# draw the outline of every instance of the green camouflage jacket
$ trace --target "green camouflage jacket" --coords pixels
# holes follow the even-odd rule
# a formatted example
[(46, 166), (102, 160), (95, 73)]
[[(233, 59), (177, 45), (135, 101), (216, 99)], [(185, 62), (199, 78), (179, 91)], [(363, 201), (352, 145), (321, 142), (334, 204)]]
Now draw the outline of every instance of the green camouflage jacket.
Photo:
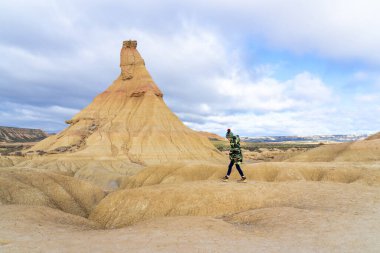
[(237, 143), (237, 140), (235, 136), (232, 136), (234, 137), (230, 139), (230, 148), (229, 157), (231, 161), (235, 161), (235, 163), (239, 164), (243, 162), (243, 158), (242, 153), (240, 146), (240, 143)]

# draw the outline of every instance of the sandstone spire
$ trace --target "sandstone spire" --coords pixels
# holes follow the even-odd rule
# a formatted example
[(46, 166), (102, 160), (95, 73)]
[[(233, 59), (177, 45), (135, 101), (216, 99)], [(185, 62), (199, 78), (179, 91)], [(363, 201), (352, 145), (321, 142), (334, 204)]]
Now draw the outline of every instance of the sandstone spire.
[(67, 154), (71, 156), (98, 157), (116, 157), (128, 160), (133, 163), (144, 164), (191, 160), (222, 160), (223, 156), (208, 140), (184, 125), (177, 116), (172, 113), (163, 100), (163, 94), (155, 83), (145, 67), (145, 62), (137, 50), (137, 41), (124, 41), (120, 56), (120, 62), (121, 74), (106, 91), (100, 94), (85, 108), (70, 120), (66, 121), (69, 125), (65, 130), (40, 142), (30, 150), (45, 154)]

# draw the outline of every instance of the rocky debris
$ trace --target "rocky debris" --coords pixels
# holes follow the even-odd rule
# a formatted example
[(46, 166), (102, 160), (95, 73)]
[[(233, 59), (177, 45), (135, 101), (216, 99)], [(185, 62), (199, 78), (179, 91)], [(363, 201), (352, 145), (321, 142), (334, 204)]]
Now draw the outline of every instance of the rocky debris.
[(59, 153), (62, 153), (70, 149), (70, 146), (62, 146), (64, 147), (59, 147), (53, 150)]
[(23, 152), (31, 147), (37, 143), (32, 142), (28, 143), (21, 142), (23, 143), (7, 143), (3, 142), (1, 143), (0, 144), (0, 156), (23, 156)]
[(154, 94), (155, 95), (159, 97), (163, 97), (163, 95), (162, 93), (157, 86), (151, 83), (150, 83), (143, 85), (132, 92), (131, 97), (140, 97), (142, 96), (149, 91), (153, 92)]

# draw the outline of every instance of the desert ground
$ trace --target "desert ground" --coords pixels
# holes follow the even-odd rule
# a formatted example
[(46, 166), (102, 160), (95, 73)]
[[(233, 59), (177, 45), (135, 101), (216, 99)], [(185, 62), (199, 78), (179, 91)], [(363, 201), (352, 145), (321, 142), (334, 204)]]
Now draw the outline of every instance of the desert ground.
[(204, 165), (148, 166), (132, 176), (124, 176), (118, 189), (110, 191), (99, 186), (94, 181), (78, 179), (59, 171), (49, 172), (44, 169), (33, 169), (16, 165), (25, 163), (19, 157), (15, 166), (0, 168), (1, 207), (0, 252), (118, 252), (122, 251), (139, 252), (364, 252), (378, 252), (380, 248), (378, 239), (380, 223), (380, 171), (378, 162), (264, 162), (243, 165), (249, 180), (246, 184), (236, 183), (237, 173), (233, 171), (233, 178), (227, 183), (219, 181), (225, 172), (225, 166), (212, 164)]

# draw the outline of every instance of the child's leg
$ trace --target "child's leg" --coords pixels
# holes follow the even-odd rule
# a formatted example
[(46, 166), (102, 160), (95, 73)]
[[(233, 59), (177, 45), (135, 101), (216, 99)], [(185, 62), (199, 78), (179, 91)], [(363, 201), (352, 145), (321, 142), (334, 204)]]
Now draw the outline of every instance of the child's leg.
[(232, 159), (228, 167), (227, 177), (228, 176), (229, 177), (231, 173), (233, 165), (234, 165), (234, 161)]
[(244, 173), (243, 173), (242, 169), (241, 169), (239, 164), (236, 164), (236, 167), (241, 177), (244, 177)]

